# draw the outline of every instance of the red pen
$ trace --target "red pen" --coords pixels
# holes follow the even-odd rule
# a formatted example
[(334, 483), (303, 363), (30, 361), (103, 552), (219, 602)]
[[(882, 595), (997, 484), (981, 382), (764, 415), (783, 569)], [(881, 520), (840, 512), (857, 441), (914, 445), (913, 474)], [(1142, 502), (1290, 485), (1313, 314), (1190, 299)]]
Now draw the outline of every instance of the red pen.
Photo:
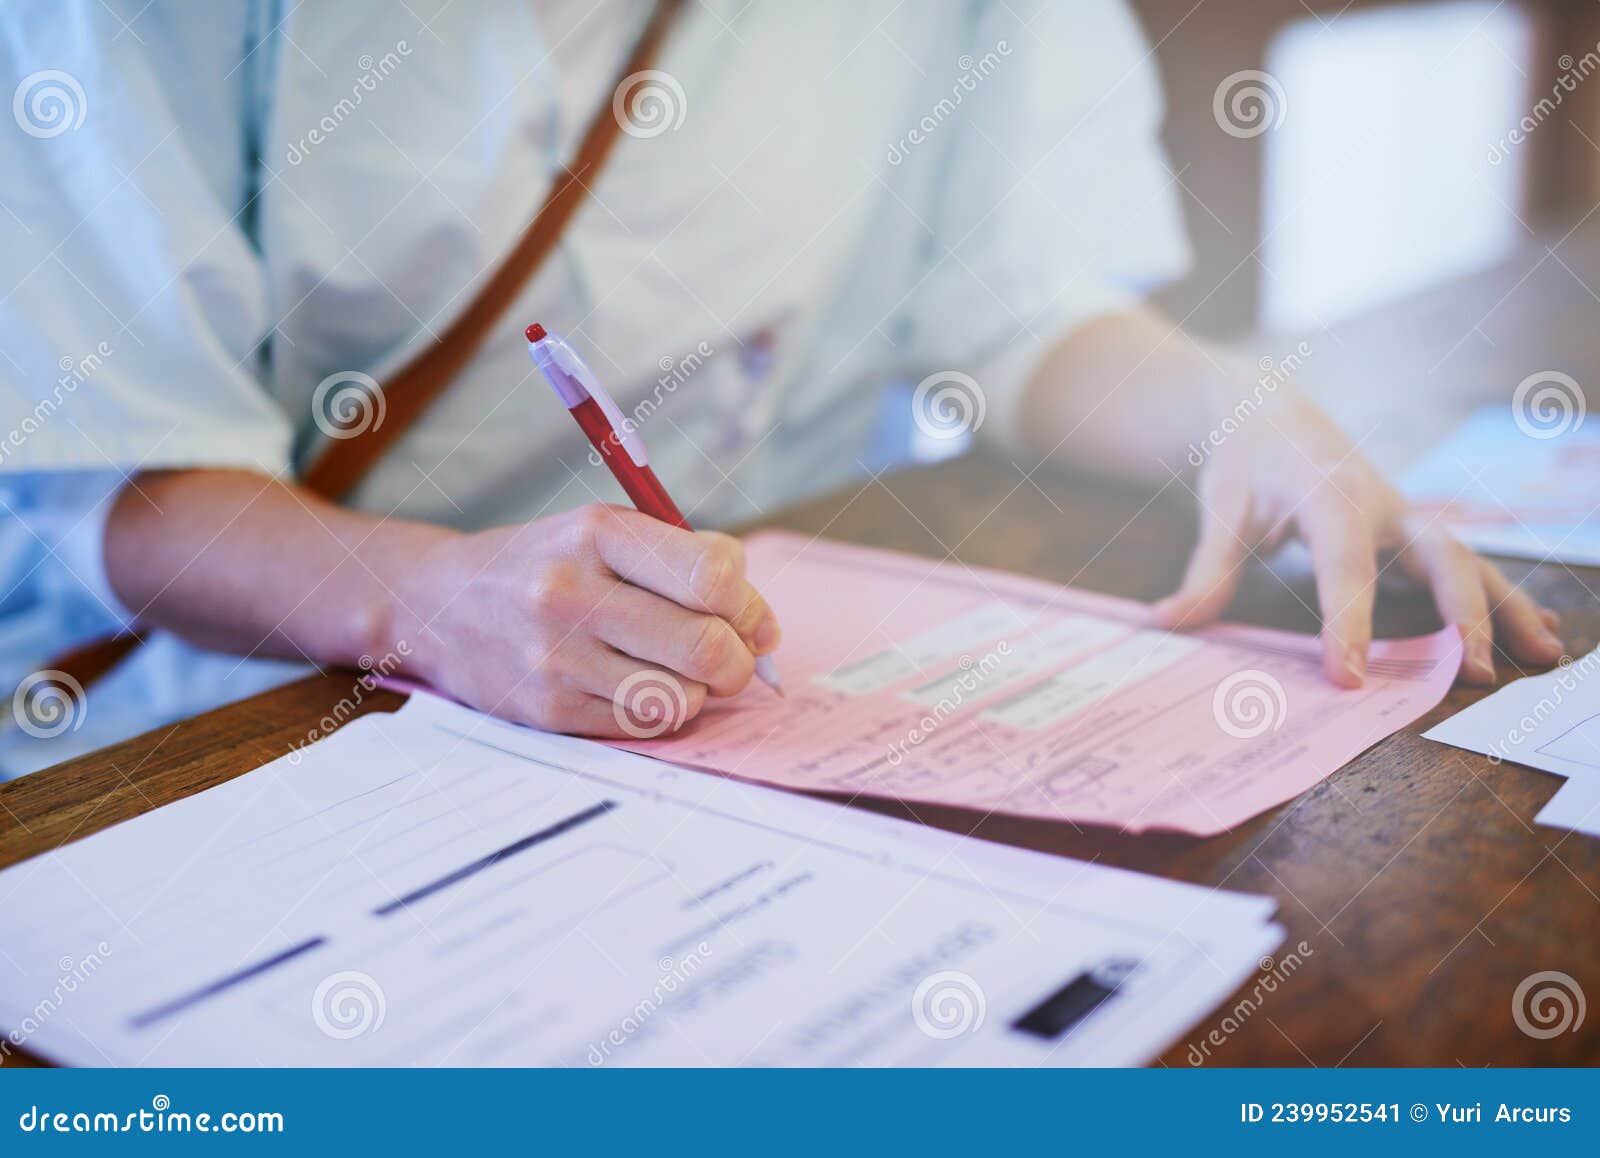
[[(687, 530), (692, 528), (649, 465), (643, 442), (588, 366), (562, 337), (551, 334), (536, 322), (525, 329), (530, 353), (542, 374), (573, 417), (636, 508), (647, 515)], [(755, 675), (780, 695), (784, 694), (772, 655), (755, 657)]]

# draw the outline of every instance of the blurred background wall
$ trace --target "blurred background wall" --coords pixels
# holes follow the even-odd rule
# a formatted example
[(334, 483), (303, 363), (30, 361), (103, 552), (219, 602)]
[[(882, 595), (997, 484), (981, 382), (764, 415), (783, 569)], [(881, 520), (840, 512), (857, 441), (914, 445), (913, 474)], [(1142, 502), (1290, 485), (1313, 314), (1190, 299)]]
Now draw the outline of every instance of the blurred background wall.
[(1167, 141), (1174, 180), (1181, 183), (1197, 262), (1189, 277), (1162, 294), (1162, 304), (1201, 332), (1222, 338), (1248, 331), (1318, 329), (1498, 262), (1558, 225), (1557, 237), (1586, 213), (1600, 185), (1600, 3), (1574, 0), (1133, 0), (1156, 50), (1168, 97)]

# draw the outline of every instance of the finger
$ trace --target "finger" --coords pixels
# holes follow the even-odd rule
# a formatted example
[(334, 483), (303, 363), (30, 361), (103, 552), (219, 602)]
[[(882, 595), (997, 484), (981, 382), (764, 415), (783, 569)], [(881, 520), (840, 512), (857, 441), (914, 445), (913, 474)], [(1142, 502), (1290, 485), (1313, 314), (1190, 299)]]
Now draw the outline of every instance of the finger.
[[(620, 711), (611, 698), (592, 695), (583, 692), (539, 690), (509, 706), (503, 715), (514, 722), (547, 731), (609, 739), (646, 739), (654, 736), (642, 734), (640, 725), (633, 724), (626, 712)], [(657, 725), (652, 722), (645, 726), (646, 732)]]
[(1432, 529), (1412, 539), (1403, 554), (1409, 565), (1419, 566), (1432, 591), (1441, 616), (1457, 627), (1463, 642), (1462, 680), (1470, 684), (1483, 685), (1494, 683), (1493, 626), (1485, 580), (1476, 555), (1447, 533)]
[(682, 702), (680, 724), (698, 713), (708, 692), (706, 685), (673, 672), (665, 671), (591, 637), (585, 641), (582, 651), (573, 658), (566, 680), (574, 688), (613, 702), (628, 701), (630, 689), (670, 682), (671, 698)]
[(686, 609), (665, 598), (626, 583), (619, 583), (593, 618), (594, 636), (629, 657), (667, 670), (684, 679), (705, 685), (713, 696), (732, 696), (746, 686), (754, 671), (754, 656), (725, 620), (715, 615)]
[(1171, 629), (1199, 626), (1217, 619), (1227, 607), (1238, 590), (1249, 548), (1245, 535), (1250, 504), (1246, 492), (1203, 508), (1199, 537), (1177, 591), (1154, 605), (1152, 612), (1158, 625)]
[(1367, 655), (1371, 640), (1377, 577), (1376, 543), (1364, 515), (1353, 503), (1336, 493), (1308, 504), (1300, 517), (1300, 525), (1311, 553), (1321, 615), (1325, 674), (1338, 686), (1360, 688), (1365, 678)]
[(1559, 624), (1559, 617), (1539, 604), (1521, 588), (1516, 586), (1495, 566), (1487, 560), (1478, 558), (1478, 568), (1491, 605), (1491, 612), (1499, 636), (1510, 654), (1521, 661), (1537, 664), (1555, 663), (1565, 652), (1564, 644), (1552, 629)]
[(764, 599), (746, 579), (743, 545), (736, 538), (715, 532), (693, 532), (622, 507), (595, 505), (580, 512), (579, 533), (605, 566), (622, 579), (691, 610), (706, 612), (723, 618), (754, 653), (763, 655), (777, 647), (780, 635), (777, 619)]

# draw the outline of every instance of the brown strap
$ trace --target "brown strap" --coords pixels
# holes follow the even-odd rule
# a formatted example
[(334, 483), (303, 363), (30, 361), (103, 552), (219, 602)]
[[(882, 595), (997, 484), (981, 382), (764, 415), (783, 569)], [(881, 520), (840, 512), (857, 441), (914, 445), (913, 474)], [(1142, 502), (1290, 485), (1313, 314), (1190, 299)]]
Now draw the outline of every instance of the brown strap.
[[(541, 207), (512, 251), (445, 332), (382, 385), (384, 420), (344, 439), (332, 439), (299, 481), (314, 493), (336, 501), (347, 495), (472, 359), (502, 316), (553, 250), (618, 139), (622, 127), (611, 100), (601, 100), (570, 163), (562, 167)], [(98, 638), (54, 657), (48, 667), (86, 688), (138, 646), (144, 637), (137, 630)], [(649, 21), (618, 76), (613, 92), (630, 76), (649, 68), (684, 0), (658, 0)]]
[[(350, 438), (332, 440), (304, 474), (301, 484), (323, 497), (336, 500), (347, 495), (440, 394), (473, 357), (508, 308), (554, 248), (621, 133), (621, 118), (615, 114), (610, 100), (601, 101), (571, 162), (557, 176), (544, 203), (513, 250), (441, 337), (381, 386), (385, 410), (383, 420)], [(617, 81), (648, 68), (683, 0), (660, 0)]]
[[(136, 629), (124, 633), (108, 634), (94, 638), (72, 649), (53, 656), (41, 674), (40, 687), (53, 687), (74, 697), (111, 669), (144, 641), (144, 635)], [(9, 720), (15, 715), (14, 711), (2, 719)]]

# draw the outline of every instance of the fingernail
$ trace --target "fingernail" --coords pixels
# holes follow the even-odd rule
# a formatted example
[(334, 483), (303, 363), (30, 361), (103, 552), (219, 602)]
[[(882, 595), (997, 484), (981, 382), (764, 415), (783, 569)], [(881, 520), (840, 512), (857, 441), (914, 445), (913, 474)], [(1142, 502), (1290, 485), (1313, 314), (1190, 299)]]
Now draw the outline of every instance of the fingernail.
[(1495, 679), (1495, 669), (1492, 659), (1488, 656), (1486, 648), (1473, 647), (1468, 654), (1465, 666), (1468, 674), (1473, 680), (1483, 683), (1492, 683)]
[(1367, 660), (1364, 650), (1348, 645), (1345, 650), (1345, 662), (1346, 668), (1358, 683), (1364, 682), (1367, 668)]
[(1552, 631), (1547, 629), (1542, 632), (1541, 641), (1548, 650), (1556, 654), (1564, 653), (1565, 646), (1562, 640)]
[(781, 639), (781, 630), (774, 615), (768, 613), (758, 626), (753, 637), (753, 644), (756, 654), (765, 654), (776, 648)]

